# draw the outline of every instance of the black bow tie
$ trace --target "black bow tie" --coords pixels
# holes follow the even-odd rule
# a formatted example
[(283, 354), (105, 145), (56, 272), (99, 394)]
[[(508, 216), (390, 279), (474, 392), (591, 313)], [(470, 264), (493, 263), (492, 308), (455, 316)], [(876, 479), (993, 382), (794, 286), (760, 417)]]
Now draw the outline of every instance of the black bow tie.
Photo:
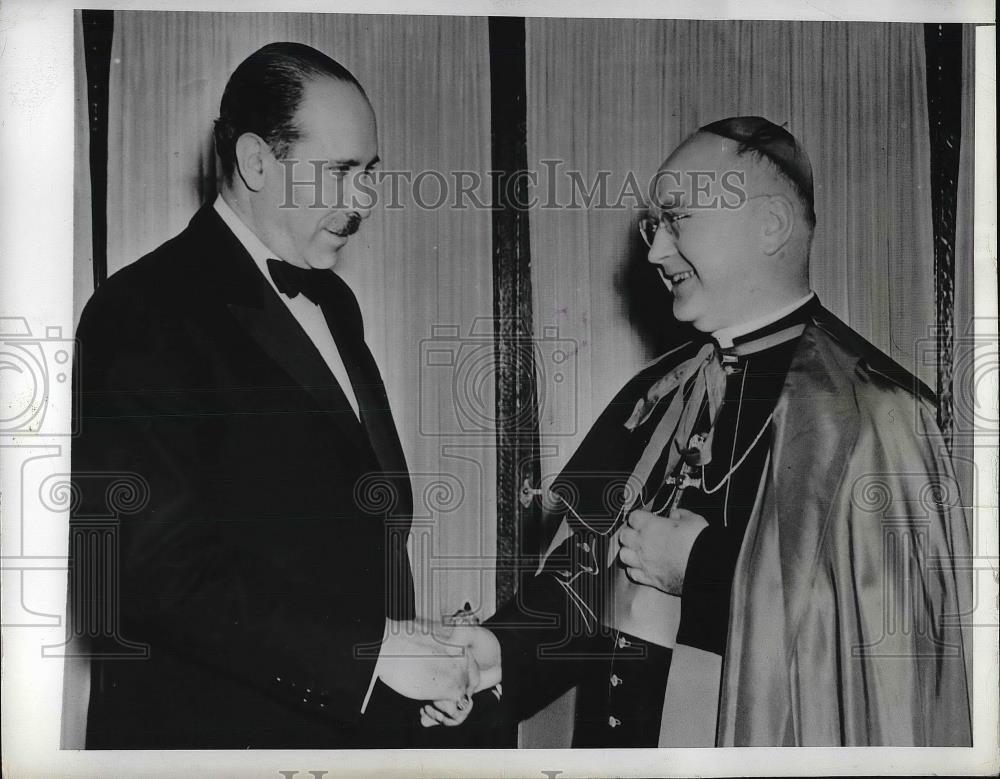
[(273, 281), (279, 292), (292, 299), (301, 293), (318, 306), (329, 296), (331, 271), (299, 267), (281, 260), (273, 259), (267, 259), (268, 270)]

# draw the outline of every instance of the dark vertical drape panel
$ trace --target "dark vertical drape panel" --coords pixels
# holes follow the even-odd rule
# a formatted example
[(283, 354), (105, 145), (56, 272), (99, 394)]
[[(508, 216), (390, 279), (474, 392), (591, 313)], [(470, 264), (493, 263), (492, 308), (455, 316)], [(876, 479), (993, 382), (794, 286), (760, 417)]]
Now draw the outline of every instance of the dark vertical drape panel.
[(101, 10), (83, 10), (81, 14), (87, 79), (88, 111), (90, 139), (89, 157), (92, 201), (93, 271), (95, 289), (107, 278), (107, 192), (109, 69), (114, 26), (114, 12)]
[(952, 417), (956, 236), (956, 221), (961, 135), (962, 95), (962, 26), (958, 24), (927, 24), (925, 28), (928, 114), (930, 138), (936, 301), (938, 423), (950, 448), (952, 441)]
[(491, 96), (491, 124), (493, 183), (493, 262), (496, 374), (497, 504), (497, 604), (503, 603), (515, 593), (518, 568), (531, 568), (530, 559), (539, 555), (539, 528), (532, 506), (525, 508), (518, 500), (519, 487), (526, 478), (534, 486), (539, 479), (538, 434), (531, 297), (530, 255), (527, 204), (527, 180), (520, 173), (527, 169), (526, 136), (526, 76), (525, 27), (524, 18), (496, 17), (489, 20)]

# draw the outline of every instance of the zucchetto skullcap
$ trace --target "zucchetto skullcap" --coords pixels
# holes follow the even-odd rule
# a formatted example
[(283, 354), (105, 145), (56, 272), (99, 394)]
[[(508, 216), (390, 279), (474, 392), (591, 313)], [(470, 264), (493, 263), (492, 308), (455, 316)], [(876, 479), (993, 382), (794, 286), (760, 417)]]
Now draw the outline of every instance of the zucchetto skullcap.
[(812, 168), (807, 154), (791, 133), (763, 117), (753, 116), (740, 116), (720, 120), (701, 127), (699, 132), (710, 133), (737, 142), (739, 155), (751, 150), (765, 157), (778, 167), (785, 176), (794, 183), (812, 212), (814, 205)]

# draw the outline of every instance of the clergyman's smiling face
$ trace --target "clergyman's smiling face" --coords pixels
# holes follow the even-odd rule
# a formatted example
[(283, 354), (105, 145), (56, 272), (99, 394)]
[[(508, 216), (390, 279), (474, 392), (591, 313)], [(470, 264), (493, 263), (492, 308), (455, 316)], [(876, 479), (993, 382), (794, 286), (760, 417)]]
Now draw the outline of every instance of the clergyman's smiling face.
[(698, 133), (683, 143), (661, 166), (657, 182), (656, 203), (649, 215), (662, 221), (648, 252), (648, 261), (655, 266), (673, 298), (673, 314), (678, 321), (689, 322), (700, 331), (711, 332), (747, 320), (747, 301), (753, 299), (758, 287), (766, 281), (757, 260), (760, 225), (756, 215), (757, 198), (733, 183), (748, 180), (742, 159), (734, 154), (732, 142), (709, 133)]

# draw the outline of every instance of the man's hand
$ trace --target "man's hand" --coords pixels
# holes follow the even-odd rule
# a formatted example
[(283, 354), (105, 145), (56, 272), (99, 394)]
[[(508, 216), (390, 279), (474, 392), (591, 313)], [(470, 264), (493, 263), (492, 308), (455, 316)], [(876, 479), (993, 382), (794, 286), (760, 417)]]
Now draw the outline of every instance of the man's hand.
[(388, 686), (403, 696), (420, 700), (446, 700), (468, 704), (471, 694), (498, 684), (501, 678), (500, 647), (494, 635), (484, 628), (472, 625), (444, 626), (414, 621), (403, 622), (387, 620), (386, 636), (383, 641), (376, 669), (377, 676)]
[(479, 683), (479, 671), (472, 653), (460, 642), (444, 640), (440, 630), (428, 624), (420, 622), (386, 620), (386, 630), (375, 672), (382, 682), (401, 695), (418, 700), (467, 700)]
[(651, 586), (673, 595), (681, 595), (688, 558), (697, 537), (708, 524), (704, 518), (697, 514), (683, 509), (676, 509), (665, 517), (641, 510), (631, 512), (619, 537), (622, 547), (618, 557), (626, 568), (628, 577), (637, 584)]
[(474, 684), (473, 693), (499, 685), (502, 679), (501, 650), (500, 645), (493, 633), (485, 628), (472, 625), (458, 625), (451, 628), (444, 639), (449, 643), (462, 646), (475, 662), (479, 680)]
[[(496, 686), (495, 694), (500, 697), (499, 686), (502, 678), (501, 659), (501, 651), (499, 643), (491, 632), (470, 622), (449, 629), (442, 629), (447, 632), (447, 641), (464, 646), (466, 651), (475, 661), (479, 678), (473, 693)], [(462, 724), (471, 712), (473, 705), (471, 697), (456, 699), (437, 699), (421, 708), (420, 713), (420, 722), (425, 727), (433, 727), (437, 725), (456, 726)]]

